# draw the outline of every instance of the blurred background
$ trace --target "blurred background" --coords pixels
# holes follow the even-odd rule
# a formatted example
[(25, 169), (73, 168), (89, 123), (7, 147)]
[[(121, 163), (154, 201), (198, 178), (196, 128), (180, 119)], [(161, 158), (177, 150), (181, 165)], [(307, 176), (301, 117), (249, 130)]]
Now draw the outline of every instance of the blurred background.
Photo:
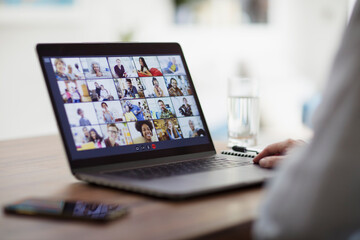
[(223, 140), (227, 139), (226, 116), (227, 79), (236, 76), (249, 76), (258, 80), (260, 84), (261, 132), (276, 135), (279, 139), (285, 137), (302, 138), (311, 135), (311, 115), (320, 99), (332, 61), (355, 0), (151, 0), (0, 0), (0, 140), (54, 134), (58, 132), (44, 81), (34, 47), (37, 43), (60, 42), (116, 42), (129, 41), (152, 42), (177, 42), (181, 44), (210, 129), (214, 139)]

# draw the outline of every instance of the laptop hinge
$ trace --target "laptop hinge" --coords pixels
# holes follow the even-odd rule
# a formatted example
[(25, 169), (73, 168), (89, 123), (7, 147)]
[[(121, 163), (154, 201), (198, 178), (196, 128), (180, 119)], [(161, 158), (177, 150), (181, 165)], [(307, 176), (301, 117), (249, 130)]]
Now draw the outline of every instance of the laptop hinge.
[(80, 173), (95, 173), (112, 170), (116, 169), (121, 170), (125, 169), (141, 167), (145, 167), (155, 165), (168, 163), (185, 161), (185, 160), (201, 158), (208, 157), (216, 154), (216, 152), (214, 151), (211, 151), (207, 152), (187, 154), (183, 155), (171, 156), (160, 158), (149, 159), (136, 161), (116, 163), (114, 164), (100, 165), (89, 167), (80, 168), (72, 169), (73, 174)]

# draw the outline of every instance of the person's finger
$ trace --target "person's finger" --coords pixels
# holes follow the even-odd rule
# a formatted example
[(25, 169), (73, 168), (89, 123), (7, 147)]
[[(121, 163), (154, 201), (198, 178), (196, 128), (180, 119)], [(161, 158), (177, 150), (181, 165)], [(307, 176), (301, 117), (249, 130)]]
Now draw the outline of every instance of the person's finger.
[(281, 142), (280, 142), (268, 145), (265, 149), (258, 154), (253, 160), (254, 163), (259, 163), (260, 160), (265, 157), (268, 156), (276, 155), (282, 152), (284, 148), (284, 143), (285, 141)]
[(295, 140), (289, 139), (287, 140), (269, 145), (254, 158), (253, 161), (255, 163), (259, 163), (260, 160), (265, 157), (270, 156), (282, 154), (284, 153), (286, 149), (294, 144)]
[(263, 168), (272, 168), (276, 166), (280, 161), (284, 159), (285, 156), (270, 156), (262, 158), (259, 162), (259, 166)]

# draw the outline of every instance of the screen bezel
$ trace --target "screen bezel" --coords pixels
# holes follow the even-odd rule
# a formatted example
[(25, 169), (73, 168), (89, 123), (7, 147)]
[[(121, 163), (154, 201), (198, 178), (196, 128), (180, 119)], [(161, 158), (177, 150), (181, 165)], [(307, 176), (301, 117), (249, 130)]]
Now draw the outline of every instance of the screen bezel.
[[(65, 44), (37, 44), (36, 48), (43, 73), (58, 125), (69, 163), (72, 170), (79, 168), (96, 166), (99, 165), (110, 164), (155, 158), (168, 157), (176, 155), (180, 155), (205, 152), (215, 152), (215, 150), (205, 118), (191, 77), (181, 47), (178, 43), (73, 43)], [(194, 97), (196, 102), (203, 125), (208, 134), (209, 144), (198, 145), (152, 151), (150, 152), (140, 152), (128, 154), (123, 154), (116, 156), (107, 156), (73, 160), (70, 149), (70, 140), (66, 136), (64, 127), (66, 123), (61, 122), (58, 108), (53, 91), (50, 85), (43, 58), (46, 57), (54, 57), (58, 56), (65, 57), (86, 56), (124, 55), (143, 55), (180, 55), (186, 72), (187, 77), (192, 87)]]

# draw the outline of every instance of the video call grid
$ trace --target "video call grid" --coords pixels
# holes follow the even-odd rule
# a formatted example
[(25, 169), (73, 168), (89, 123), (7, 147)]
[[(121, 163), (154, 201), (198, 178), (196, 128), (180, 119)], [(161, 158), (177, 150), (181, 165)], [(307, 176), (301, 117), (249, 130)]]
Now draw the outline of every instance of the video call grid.
[[(140, 90), (143, 96), (141, 98), (139, 94), (133, 98), (128, 98), (120, 96), (116, 96), (120, 98), (111, 100), (107, 99), (100, 101), (105, 103), (112, 102), (120, 102), (122, 112), (123, 120), (126, 121), (116, 122), (114, 121), (115, 124), (123, 123), (126, 128), (126, 132), (121, 135), (130, 134), (124, 137), (129, 137), (131, 143), (123, 144), (126, 145), (135, 143), (134, 134), (129, 130), (129, 125), (133, 123), (131, 120), (127, 121), (124, 114), (125, 106), (127, 101), (143, 101), (143, 105), (147, 112), (151, 110), (149, 106), (148, 99), (160, 99), (164, 101), (167, 99), (171, 100), (165, 105), (172, 110), (173, 117), (165, 117), (153, 118), (152, 114), (145, 119), (150, 121), (155, 130), (157, 137), (156, 141), (162, 141), (158, 130), (160, 129), (156, 127), (157, 123), (164, 121), (166, 121), (163, 119), (170, 118), (175, 126), (175, 128), (179, 135), (183, 138), (184, 136), (181, 125), (179, 123), (178, 118), (192, 118), (189, 116), (199, 116), (195, 100), (193, 97), (190, 85), (188, 81), (185, 77), (186, 75), (185, 71), (183, 71), (183, 75), (179, 75), (171, 74), (164, 72), (159, 63), (158, 57), (152, 56), (157, 62), (158, 71), (159, 71), (161, 75), (155, 77), (159, 83), (164, 84), (169, 84), (172, 78), (174, 78), (178, 81), (182, 77), (184, 78), (183, 82), (188, 84), (187, 86), (190, 91), (188, 94), (181, 93), (184, 95), (180, 97), (184, 97), (188, 99), (192, 97), (192, 104), (189, 105), (196, 108), (197, 114), (185, 115), (176, 114), (174, 104), (175, 97), (171, 95), (166, 85), (163, 91), (168, 95), (163, 97), (147, 96), (144, 95), (144, 87), (142, 86)], [(85, 81), (86, 87), (89, 92), (89, 86), (88, 81), (93, 81), (94, 79), (101, 84), (104, 81), (108, 80), (112, 80), (113, 86), (116, 90), (117, 88), (115, 81), (119, 82), (120, 81), (129, 79), (138, 83), (142, 84), (146, 81), (152, 81), (154, 76), (144, 77), (146, 76), (139, 77), (140, 73), (136, 76), (131, 77), (122, 79), (120, 78), (116, 78), (115, 71), (112, 70), (109, 65), (109, 56), (105, 61), (107, 72), (112, 72), (112, 79), (88, 77), (86, 73), (81, 77), (76, 80), (72, 80), (74, 82), (79, 81)], [(106, 134), (104, 134), (104, 126), (108, 126), (108, 123), (104, 123), (96, 122), (98, 124), (95, 124), (79, 126), (80, 128), (84, 128), (84, 126), (91, 127), (99, 126), (100, 130), (98, 133), (102, 134), (103, 138), (105, 138)], [(79, 106), (78, 110), (82, 104), (88, 103), (92, 103), (93, 107), (92, 109), (96, 114), (98, 111), (95, 107), (95, 102), (91, 100), (86, 102), (79, 102), (65, 103), (65, 105), (70, 104), (75, 104)], [(90, 58), (78, 58), (81, 65), (82, 69), (89, 68), (83, 65), (84, 61)], [(140, 70), (139, 66), (137, 66), (134, 62), (135, 57), (132, 57), (130, 62), (136, 70)], [(203, 128), (202, 123), (199, 117), (197, 118), (200, 123), (200, 127)], [(120, 86), (121, 93), (125, 88)], [(70, 123), (71, 129), (76, 128)], [(183, 69), (182, 63), (180, 58), (180, 65)], [(122, 57), (114, 57), (118, 59), (122, 59)], [(167, 56), (170, 60), (171, 56)], [(169, 102), (171, 106), (168, 107)], [(70, 59), (76, 59), (75, 57)], [(165, 83), (165, 77), (167, 80)], [(181, 90), (185, 92), (185, 89)], [(141, 121), (140, 119), (135, 121)], [(121, 129), (118, 130), (121, 132)], [(70, 82), (71, 80), (67, 80)], [(61, 81), (60, 79), (57, 80)]]

